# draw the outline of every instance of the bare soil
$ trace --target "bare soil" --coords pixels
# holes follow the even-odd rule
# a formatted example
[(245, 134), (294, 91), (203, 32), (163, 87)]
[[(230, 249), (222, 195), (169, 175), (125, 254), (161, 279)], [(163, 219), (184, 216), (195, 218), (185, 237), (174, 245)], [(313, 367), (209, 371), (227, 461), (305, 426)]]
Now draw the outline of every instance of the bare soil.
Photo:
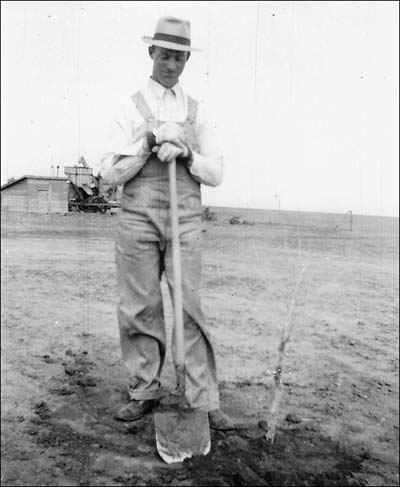
[[(120, 359), (116, 310), (117, 297), (114, 258), (114, 231), (118, 215), (105, 214), (30, 215), (2, 214), (2, 458), (1, 485), (95, 486), (106, 485), (335, 486), (398, 485), (399, 432), (398, 389), (398, 219), (354, 216), (352, 232), (340, 215), (215, 209), (217, 221), (204, 221), (203, 300), (210, 331), (215, 340), (219, 370), (222, 408), (238, 422), (239, 429), (225, 433), (212, 431), (212, 449), (209, 456), (187, 460), (181, 464), (165, 465), (157, 454), (152, 415), (130, 425), (114, 421), (113, 412), (126, 399), (127, 374)], [(277, 431), (273, 445), (266, 440), (266, 420), (274, 392), (273, 376), (281, 330), (294, 297), (293, 333), (286, 349), (283, 371), (283, 391)], [(174, 387), (174, 372), (169, 353), (164, 373), (164, 386)], [(297, 276), (304, 264), (308, 266), (297, 295), (293, 296)], [(171, 329), (171, 307), (164, 282), (168, 334)], [(238, 225), (229, 224), (231, 216), (238, 216)]]

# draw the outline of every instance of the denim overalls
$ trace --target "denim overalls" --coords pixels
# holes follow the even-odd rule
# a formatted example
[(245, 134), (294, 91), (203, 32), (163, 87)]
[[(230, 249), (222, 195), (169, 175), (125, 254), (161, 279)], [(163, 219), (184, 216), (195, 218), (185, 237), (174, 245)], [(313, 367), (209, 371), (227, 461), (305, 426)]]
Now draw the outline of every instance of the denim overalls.
[[(169, 197), (168, 164), (160, 162), (156, 154), (152, 154), (138, 174), (124, 185), (116, 237), (116, 259), (119, 295), (118, 316), (122, 357), (128, 369), (131, 380), (129, 393), (132, 400), (153, 399), (160, 397), (160, 377), (166, 353), (166, 338), (160, 280), (164, 270), (171, 294), (173, 283)], [(213, 349), (205, 326), (200, 297), (201, 265), (201, 203), (200, 184), (194, 180), (187, 168), (177, 160), (177, 184), (182, 276), (186, 378), (186, 394), (189, 404), (208, 411), (219, 408), (219, 399), (216, 366)], [(182, 124), (186, 134), (188, 143), (192, 150), (198, 151), (195, 123), (198, 103), (188, 96), (188, 117)], [(163, 123), (155, 120), (142, 95), (139, 91), (132, 97), (149, 131)], [(173, 336), (172, 355), (175, 361), (175, 341)]]

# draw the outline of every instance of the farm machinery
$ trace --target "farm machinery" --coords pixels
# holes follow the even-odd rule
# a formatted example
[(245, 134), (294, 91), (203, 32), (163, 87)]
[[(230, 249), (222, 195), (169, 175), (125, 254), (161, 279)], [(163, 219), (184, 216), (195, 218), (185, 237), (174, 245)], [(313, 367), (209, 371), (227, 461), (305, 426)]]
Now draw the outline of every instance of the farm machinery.
[(112, 208), (113, 204), (107, 201), (103, 196), (96, 194), (88, 194), (83, 187), (79, 187), (71, 181), (69, 183), (72, 190), (73, 196), (69, 199), (68, 206), (69, 211), (73, 211), (94, 212), (106, 213), (107, 210)]
[(120, 203), (117, 200), (117, 196), (118, 188), (105, 185), (100, 176), (94, 176), (92, 168), (90, 168), (84, 158), (80, 157), (78, 165), (65, 167), (65, 174), (68, 178), (69, 186), (69, 192), (68, 207), (69, 211), (78, 211), (94, 213), (96, 212), (105, 213), (113, 208), (120, 207)]

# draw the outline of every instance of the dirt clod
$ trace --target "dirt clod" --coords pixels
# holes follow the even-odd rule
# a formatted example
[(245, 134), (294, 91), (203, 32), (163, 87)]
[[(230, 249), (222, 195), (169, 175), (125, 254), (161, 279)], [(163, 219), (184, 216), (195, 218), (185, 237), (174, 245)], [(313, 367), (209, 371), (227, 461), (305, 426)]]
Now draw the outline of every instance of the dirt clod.
[(94, 378), (90, 377), (84, 377), (82, 378), (77, 380), (76, 384), (82, 387), (94, 387), (97, 385), (97, 381)]
[(297, 424), (302, 422), (302, 418), (301, 417), (294, 413), (288, 413), (285, 418), (286, 422), (294, 424)]
[(43, 355), (42, 357), (45, 362), (49, 364), (55, 363), (55, 359), (51, 357), (48, 355)]
[(64, 365), (64, 370), (67, 375), (74, 375), (78, 372), (76, 368), (70, 365), (66, 365), (65, 367)]
[(50, 418), (51, 417), (50, 410), (46, 402), (42, 401), (37, 403), (34, 406), (34, 410), (41, 420), (46, 420)]
[(269, 484), (263, 479), (259, 476), (250, 468), (246, 466), (244, 466), (241, 470), (239, 475), (243, 481), (244, 485), (255, 486), (268, 486)]
[(50, 391), (53, 394), (64, 396), (75, 394), (73, 389), (66, 386), (62, 386), (64, 387), (56, 388), (51, 388)]
[(226, 447), (232, 451), (241, 450), (246, 450), (248, 447), (248, 443), (245, 439), (240, 437), (241, 436), (232, 435), (234, 436), (230, 436), (226, 441), (225, 439), (225, 443)]

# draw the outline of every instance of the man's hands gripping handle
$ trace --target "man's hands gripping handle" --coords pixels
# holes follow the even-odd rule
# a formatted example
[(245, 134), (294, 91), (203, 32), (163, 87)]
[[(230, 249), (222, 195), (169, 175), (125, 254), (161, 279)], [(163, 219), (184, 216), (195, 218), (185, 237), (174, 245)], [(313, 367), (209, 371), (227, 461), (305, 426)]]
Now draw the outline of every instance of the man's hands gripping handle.
[(153, 129), (153, 133), (154, 137), (148, 136), (148, 142), (150, 147), (152, 147), (152, 152), (157, 153), (158, 159), (162, 162), (170, 162), (175, 159), (184, 164), (189, 168), (192, 162), (192, 152), (187, 143), (185, 132), (179, 124), (172, 122), (166, 122), (157, 129)]

